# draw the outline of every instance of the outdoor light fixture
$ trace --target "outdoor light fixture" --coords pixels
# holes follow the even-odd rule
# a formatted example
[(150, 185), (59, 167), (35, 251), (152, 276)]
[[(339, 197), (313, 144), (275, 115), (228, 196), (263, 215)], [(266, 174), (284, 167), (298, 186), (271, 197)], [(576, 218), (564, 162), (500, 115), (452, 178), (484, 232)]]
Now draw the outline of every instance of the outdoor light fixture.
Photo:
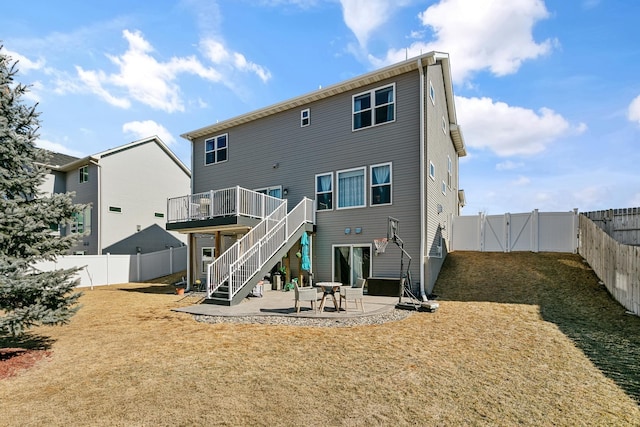
[(279, 168), (279, 163), (274, 163), (272, 167), (275, 169)]
[(285, 188), (283, 190), (283, 195), (286, 196), (288, 195), (288, 190), (289, 189)]

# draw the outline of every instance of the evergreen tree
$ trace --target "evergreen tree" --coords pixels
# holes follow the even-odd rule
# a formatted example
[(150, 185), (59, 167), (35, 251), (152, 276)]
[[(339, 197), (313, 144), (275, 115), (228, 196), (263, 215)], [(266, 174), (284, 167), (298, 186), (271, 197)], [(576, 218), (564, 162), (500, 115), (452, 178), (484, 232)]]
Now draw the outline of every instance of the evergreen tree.
[(0, 44), (0, 335), (20, 336), (29, 328), (37, 325), (54, 325), (67, 323), (79, 307), (75, 305), (81, 293), (74, 292), (76, 268), (42, 272), (33, 268), (34, 261), (53, 260), (59, 255), (66, 254), (75, 242), (76, 236), (61, 236), (52, 232), (51, 225), (69, 224), (75, 215), (81, 212), (84, 206), (73, 204), (71, 194), (44, 195), (40, 189), (46, 178), (48, 153), (35, 146), (39, 124), (37, 105), (25, 106), (20, 98), (28, 91), (27, 86), (13, 82), (17, 72), (17, 63), (4, 53)]

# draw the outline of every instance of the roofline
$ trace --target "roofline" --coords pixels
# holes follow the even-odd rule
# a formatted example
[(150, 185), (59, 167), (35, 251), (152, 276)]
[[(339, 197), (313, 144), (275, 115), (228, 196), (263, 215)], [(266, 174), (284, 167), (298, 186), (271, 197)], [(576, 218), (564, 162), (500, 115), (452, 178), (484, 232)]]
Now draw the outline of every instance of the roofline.
[(190, 178), (191, 176), (191, 172), (187, 167), (168, 147), (157, 135), (156, 135), (134, 141), (130, 143), (100, 152), (93, 155), (87, 156), (61, 166), (57, 167), (56, 170), (65, 171), (73, 170), (92, 162), (98, 162), (102, 158), (116, 153), (122, 151), (127, 150), (136, 146), (151, 142), (155, 142)]
[(423, 66), (432, 65), (438, 63), (442, 64), (448, 112), (452, 129), (456, 128), (458, 133), (452, 135), (457, 153), (461, 156), (466, 155), (462, 135), (457, 124), (457, 119), (454, 102), (453, 91), (449, 61), (449, 54), (433, 51), (386, 67), (309, 93), (226, 120), (185, 133), (179, 136), (192, 142), (197, 138), (217, 133), (217, 132), (297, 107), (371, 84), (409, 72), (418, 70), (419, 64)]

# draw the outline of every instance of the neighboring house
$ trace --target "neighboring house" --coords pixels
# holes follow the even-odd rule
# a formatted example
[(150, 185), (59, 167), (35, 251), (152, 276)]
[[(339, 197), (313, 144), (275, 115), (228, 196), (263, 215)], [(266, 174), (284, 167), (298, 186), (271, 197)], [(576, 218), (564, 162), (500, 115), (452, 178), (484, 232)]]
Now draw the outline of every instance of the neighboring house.
[(61, 234), (78, 233), (85, 234), (70, 253), (81, 255), (148, 253), (184, 245), (186, 241), (184, 236), (164, 229), (167, 198), (189, 192), (190, 171), (158, 137), (154, 136), (82, 158), (78, 158), (53, 152), (47, 166), (50, 172), (42, 188), (45, 193), (75, 192), (74, 202), (88, 205), (83, 214), (78, 216), (73, 224), (60, 228)]
[[(259, 222), (274, 210), (265, 207), (274, 200), (265, 196), (257, 200), (246, 189), (285, 199), (290, 212), (306, 197), (313, 201), (301, 203), (307, 219), (301, 228), (311, 232), (311, 262), (314, 281), (336, 281), (353, 284), (357, 277), (400, 277), (400, 249), (390, 242), (385, 252), (377, 255), (374, 239), (387, 237), (389, 216), (400, 220), (399, 234), (412, 261), (410, 270), (414, 283), (423, 297), (431, 292), (447, 251), (452, 216), (459, 214), (465, 199), (458, 180), (459, 157), (466, 155), (462, 134), (457, 122), (448, 54), (432, 52), (295, 98), (184, 134), (192, 144), (191, 195), (168, 200), (167, 229), (189, 234), (189, 280), (208, 279), (208, 296), (235, 303), (284, 256), (292, 275), (299, 276), (300, 268), (296, 256), (300, 234), (291, 229), (300, 225), (299, 217), (286, 224), (289, 231), (281, 250), (261, 253), (268, 241), (258, 243), (262, 259), (250, 268), (246, 258), (264, 232), (253, 228), (259, 223), (268, 229), (280, 219)], [(231, 245), (241, 236), (250, 236), (239, 244)], [(202, 243), (200, 238), (209, 235), (209, 243)]]

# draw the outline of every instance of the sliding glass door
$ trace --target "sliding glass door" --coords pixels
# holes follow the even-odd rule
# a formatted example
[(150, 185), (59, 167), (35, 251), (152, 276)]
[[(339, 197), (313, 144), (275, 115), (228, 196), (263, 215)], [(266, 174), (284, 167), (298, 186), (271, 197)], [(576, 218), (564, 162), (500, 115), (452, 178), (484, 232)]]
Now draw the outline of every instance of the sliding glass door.
[(371, 271), (371, 245), (333, 245), (333, 280), (345, 284), (351, 285), (355, 284), (357, 278), (369, 278)]

